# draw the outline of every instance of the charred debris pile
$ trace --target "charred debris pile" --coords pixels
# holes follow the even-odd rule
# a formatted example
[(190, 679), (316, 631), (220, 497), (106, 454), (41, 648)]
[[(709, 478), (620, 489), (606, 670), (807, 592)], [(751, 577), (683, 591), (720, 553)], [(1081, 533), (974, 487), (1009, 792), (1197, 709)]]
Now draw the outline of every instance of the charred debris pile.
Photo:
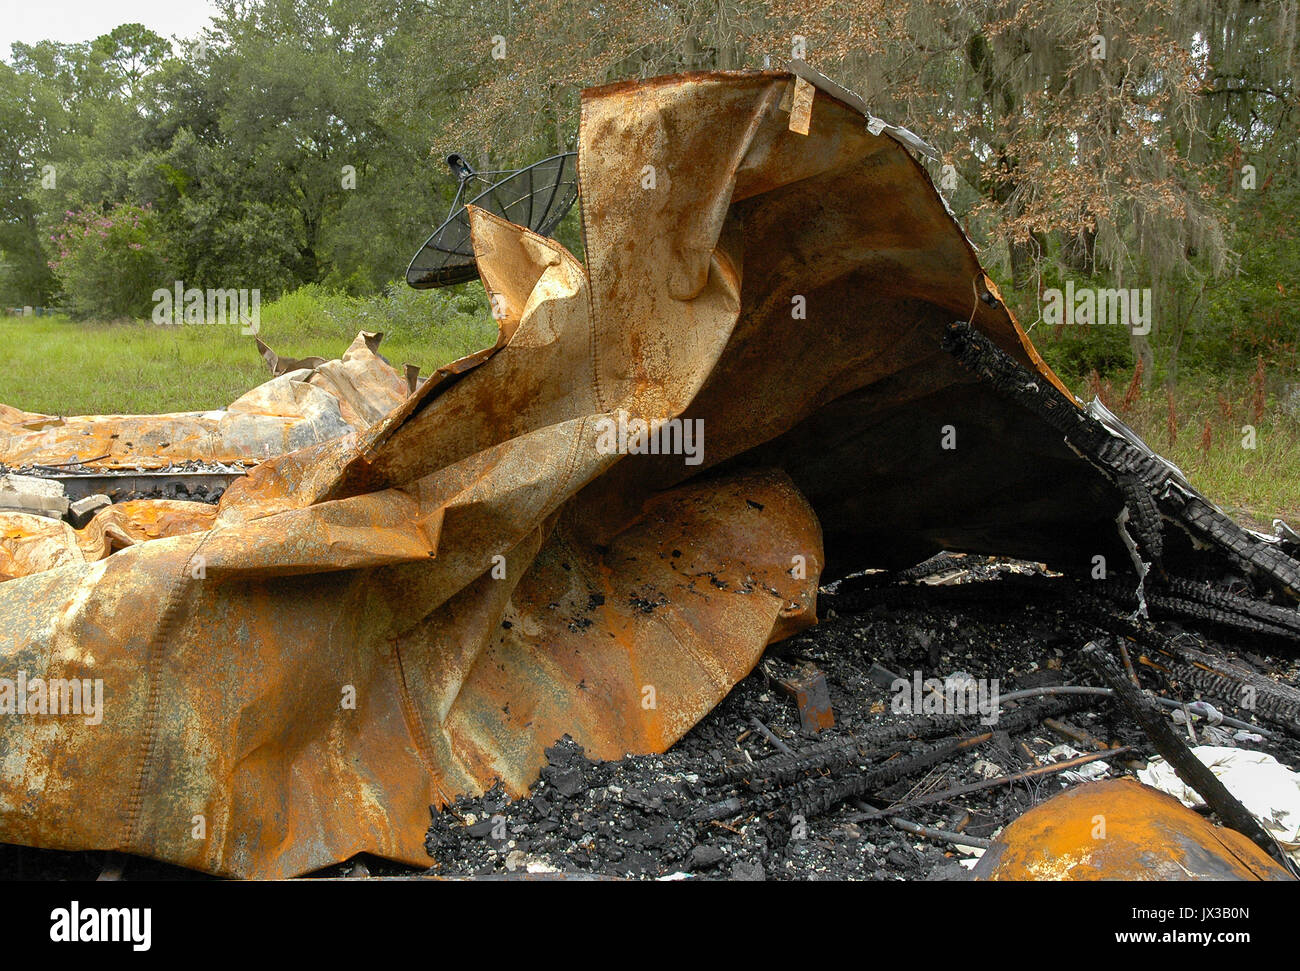
[[(1245, 531), (1191, 489), (1178, 471), (1125, 434), (1113, 416), (1084, 412), (965, 325), (954, 324), (944, 348), (1000, 392), (1053, 425), (1076, 451), (1123, 490), (1126, 501), (1118, 523), (1133, 553), (1131, 568), (1106, 578), (1063, 575), (1025, 561), (944, 552), (908, 569), (851, 575), (822, 587), (823, 623), (771, 648), (755, 672), (669, 752), (604, 762), (591, 759), (567, 736), (549, 749), (540, 779), (526, 798), (512, 801), (498, 786), (436, 814), (426, 839), (434, 873), (451, 876), (598, 876), (663, 879), (970, 879), (975, 862), (1016, 817), (1060, 792), (1100, 780), (1137, 776), (1153, 757), (1188, 769), (1188, 746), (1243, 749), (1300, 769), (1300, 616), (1294, 607), (1300, 576), (1296, 544)], [(1295, 870), (1297, 847), (1263, 835), (1258, 844), (1277, 864), (1273, 879)], [(1230, 826), (1261, 834), (1231, 797), (1211, 805)], [(1153, 862), (1134, 858), (1108, 864), (1119, 877), (1150, 874)], [(1295, 814), (1296, 794), (1283, 792), (1277, 815)], [(1146, 706), (1168, 723), (1164, 732), (1152, 726)], [(1116, 695), (1130, 684), (1138, 701)]]

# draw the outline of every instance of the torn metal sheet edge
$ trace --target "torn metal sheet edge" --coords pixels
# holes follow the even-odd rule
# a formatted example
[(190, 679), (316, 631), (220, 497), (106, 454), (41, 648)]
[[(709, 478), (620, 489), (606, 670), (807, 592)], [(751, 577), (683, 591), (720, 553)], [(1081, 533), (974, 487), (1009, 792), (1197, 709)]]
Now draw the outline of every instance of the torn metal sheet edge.
[(885, 132), (908, 147), (936, 160), (940, 158), (938, 152), (924, 140), (905, 127), (889, 123), (874, 115), (866, 101), (860, 96), (829, 78), (800, 59), (793, 59), (788, 64), (788, 70), (797, 77), (809, 82), (830, 96), (856, 109), (866, 118), (868, 129), (874, 136)]

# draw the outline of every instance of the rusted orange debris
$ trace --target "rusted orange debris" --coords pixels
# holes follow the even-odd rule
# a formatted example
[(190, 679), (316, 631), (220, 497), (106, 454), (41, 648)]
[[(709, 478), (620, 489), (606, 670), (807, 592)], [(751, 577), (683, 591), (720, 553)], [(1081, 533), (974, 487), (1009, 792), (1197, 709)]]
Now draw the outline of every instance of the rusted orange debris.
[(804, 732), (815, 733), (834, 727), (834, 711), (830, 701), (828, 685), (825, 674), (814, 666), (806, 664), (787, 677), (777, 681), (778, 686), (795, 700), (799, 713), (801, 726)]
[[(0, 840), (54, 848), (123, 850), (226, 876), (277, 877), (303, 873), (364, 851), (422, 865), (429, 807), (500, 780), (516, 795), (537, 778), (545, 747), (567, 731), (595, 758), (665, 750), (756, 664), (765, 646), (814, 623), (818, 579), (824, 567), (908, 565), (941, 549), (1006, 553), (1061, 564), (1126, 553), (1113, 528), (1121, 497), (1044, 422), (989, 390), (939, 349), (944, 326), (965, 319), (1045, 381), (1059, 385), (1006, 309), (900, 130), (880, 127), (818, 87), (805, 134), (791, 129), (790, 73), (690, 74), (598, 88), (583, 95), (579, 164), (587, 265), (555, 243), (479, 210), (470, 213), (479, 271), (500, 315), (498, 343), (441, 370), (381, 417), (351, 405), (365, 428), (267, 460), (225, 492), (214, 522), (182, 517), (150, 534), (140, 509), (104, 532), (113, 554), (79, 561), (71, 548), (52, 568), (0, 583), (0, 666), (5, 677), (102, 679), (103, 720), (33, 715), (0, 719)], [(636, 421), (673, 420), (677, 454), (639, 454)]]
[(1243, 834), (1212, 824), (1174, 798), (1129, 778), (1077, 785), (1026, 812), (1007, 827), (977, 863), (974, 873), (978, 880), (1293, 880), (1289, 874)]
[(200, 502), (160, 499), (156, 500), (129, 500), (102, 508), (82, 530), (75, 530), (65, 521), (23, 513), (0, 512), (0, 580), (7, 580), (71, 564), (99, 560), (116, 551), (141, 542), (203, 530), (211, 527), (217, 511), (214, 506)]

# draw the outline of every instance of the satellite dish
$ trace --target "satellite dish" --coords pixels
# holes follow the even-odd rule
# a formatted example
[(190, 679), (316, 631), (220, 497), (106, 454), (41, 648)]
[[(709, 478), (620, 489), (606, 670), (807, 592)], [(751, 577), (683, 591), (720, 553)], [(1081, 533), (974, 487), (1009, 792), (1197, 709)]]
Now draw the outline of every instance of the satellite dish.
[(411, 287), (419, 289), (442, 287), (475, 279), (477, 275), (466, 205), (474, 205), (547, 237), (551, 236), (578, 197), (576, 151), (550, 157), (518, 170), (476, 172), (457, 153), (447, 157), (447, 164), (458, 180), (458, 188), (447, 219), (438, 227), (416, 254), (407, 271), (406, 280)]

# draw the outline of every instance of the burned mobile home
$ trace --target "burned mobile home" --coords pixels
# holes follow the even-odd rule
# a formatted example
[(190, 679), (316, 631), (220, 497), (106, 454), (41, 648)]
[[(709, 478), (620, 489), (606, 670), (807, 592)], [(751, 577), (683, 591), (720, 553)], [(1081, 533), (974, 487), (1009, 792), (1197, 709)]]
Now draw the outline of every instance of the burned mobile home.
[[(552, 239), (471, 204), (463, 212), (467, 241), (500, 327), (496, 344), (408, 384), (392, 406), (327, 438), (268, 457), (229, 485), (213, 513), (175, 519), (133, 543), (0, 582), (3, 666), (45, 678), (103, 678), (103, 722), (31, 717), (0, 722), (0, 841), (42, 848), (118, 850), (230, 877), (299, 875), (365, 853), (425, 867), (429, 811), (492, 791), (524, 797), (564, 735), (598, 760), (669, 750), (761, 662), (765, 649), (817, 624), (819, 585), (869, 569), (903, 570), (941, 551), (1016, 557), (1080, 579), (1106, 563), (1105, 586), (1143, 611), (1171, 610), (1295, 644), (1300, 570), (1293, 545), (1237, 527), (1103, 408), (1082, 406), (1045, 364), (1006, 307), (916, 155), (929, 151), (917, 136), (873, 117), (860, 100), (799, 63), (789, 72), (685, 74), (585, 91), (574, 170), (585, 239), (585, 264)], [(942, 742), (865, 774), (827, 771), (904, 740), (947, 737), (954, 724), (921, 716), (765, 769), (719, 767), (719, 785), (745, 778), (759, 798), (719, 795), (720, 809), (816, 813), (974, 742)], [(603, 429), (620, 419), (707, 429), (702, 459), (600, 447)], [(1029, 725), (1064, 711), (1052, 699), (1002, 716)], [(1232, 592), (1200, 584), (1207, 570), (1241, 578)], [(1289, 694), (1276, 686), (1278, 718), (1295, 720)], [(831, 598), (847, 605), (856, 581), (846, 580)]]

